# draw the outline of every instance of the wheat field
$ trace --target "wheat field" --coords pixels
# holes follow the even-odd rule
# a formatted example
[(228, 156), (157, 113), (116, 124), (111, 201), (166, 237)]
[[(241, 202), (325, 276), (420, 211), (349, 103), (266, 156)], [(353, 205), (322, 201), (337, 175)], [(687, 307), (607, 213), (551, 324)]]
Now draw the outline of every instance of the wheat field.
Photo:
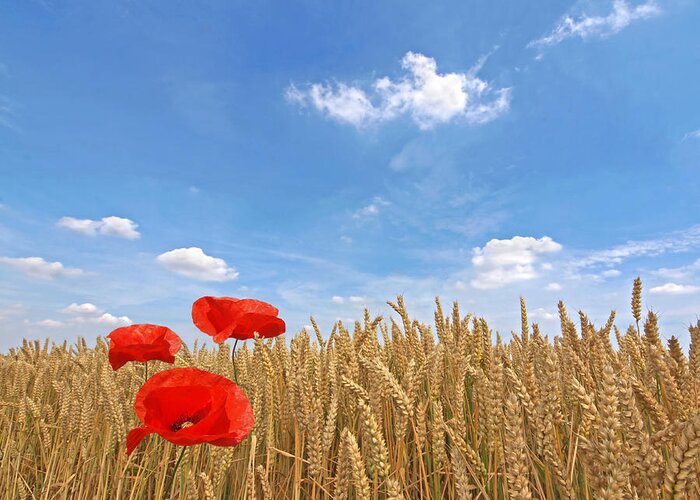
[[(147, 374), (172, 367), (162, 362), (132, 363), (114, 373), (107, 364), (107, 345), (100, 337), (93, 349), (81, 338), (75, 345), (28, 342), (0, 356), (0, 499), (149, 499), (154, 498), (256, 499), (543, 498), (554, 499), (699, 498), (697, 455), (700, 449), (700, 321), (689, 329), (691, 342), (687, 357), (675, 336), (664, 342), (654, 312), (642, 316), (640, 280), (635, 281), (632, 299), (633, 325), (618, 331), (613, 313), (604, 325), (593, 325), (582, 311), (573, 319), (560, 302), (561, 332), (548, 337), (528, 321), (525, 301), (521, 301), (521, 331), (506, 342), (491, 331), (485, 319), (461, 313), (457, 304), (445, 311), (437, 299), (433, 326), (412, 320), (401, 297), (389, 305), (397, 312), (396, 319), (373, 318), (368, 312), (350, 328), (339, 322), (324, 336), (313, 322), (314, 331), (248, 342), (235, 352), (237, 378), (252, 403), (256, 420), (253, 432), (241, 445), (231, 448), (202, 445), (187, 447), (179, 469), (172, 475), (179, 449), (153, 433), (130, 457), (124, 451), (127, 430), (138, 425), (133, 409), (134, 396)], [(179, 351), (175, 366), (194, 366), (234, 378), (229, 344), (209, 348), (196, 343)]]

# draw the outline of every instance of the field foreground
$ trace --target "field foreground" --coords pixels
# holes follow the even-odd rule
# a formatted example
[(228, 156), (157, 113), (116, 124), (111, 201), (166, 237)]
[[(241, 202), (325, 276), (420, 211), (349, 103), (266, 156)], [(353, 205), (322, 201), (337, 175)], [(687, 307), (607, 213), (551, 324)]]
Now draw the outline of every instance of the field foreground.
[[(640, 287), (636, 287), (631, 307), (638, 322), (621, 333), (614, 324), (614, 313), (605, 325), (595, 326), (580, 312), (575, 325), (560, 302), (561, 333), (551, 340), (530, 324), (522, 302), (522, 331), (507, 342), (495, 341), (485, 319), (461, 315), (456, 304), (445, 314), (438, 300), (433, 327), (411, 320), (400, 297), (393, 306), (398, 321), (372, 317), (368, 314), (350, 330), (339, 322), (326, 340), (317, 328), (312, 338), (303, 330), (286, 343), (283, 335), (271, 341), (251, 340), (236, 351), (237, 377), (255, 409), (255, 430), (238, 448), (199, 445), (187, 448), (173, 484), (171, 498), (241, 499), (246, 498), (388, 498), (565, 498), (699, 498), (697, 455), (700, 450), (700, 321), (690, 328), (691, 345), (687, 357), (674, 337), (663, 345), (654, 312), (641, 318)], [(139, 424), (133, 410), (134, 395), (146, 377), (143, 363), (131, 363), (114, 373), (108, 364), (106, 343), (98, 337), (96, 348), (88, 348), (84, 340), (70, 346), (29, 343), (0, 356), (0, 499), (167, 498), (166, 488), (180, 449), (153, 433), (128, 457), (125, 452), (126, 432)], [(195, 366), (233, 378), (230, 345), (199, 347), (182, 348), (174, 366)], [(172, 367), (162, 362), (149, 362), (149, 373)]]

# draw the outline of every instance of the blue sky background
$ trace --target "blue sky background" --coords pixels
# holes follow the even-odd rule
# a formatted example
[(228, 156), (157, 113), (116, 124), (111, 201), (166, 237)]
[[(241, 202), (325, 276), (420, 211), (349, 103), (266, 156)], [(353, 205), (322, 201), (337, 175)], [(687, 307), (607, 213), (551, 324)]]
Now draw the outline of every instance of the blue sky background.
[[(167, 324), (189, 341), (198, 336), (189, 319), (191, 302), (205, 294), (255, 297), (276, 304), (292, 333), (303, 327), (312, 313), (327, 332), (336, 319), (359, 319), (365, 304), (375, 314), (390, 314), (384, 301), (403, 293), (412, 312), (430, 322), (435, 295), (484, 316), (504, 335), (519, 325), (518, 296), (526, 296), (532, 317), (550, 336), (557, 333), (556, 302), (563, 298), (573, 316), (581, 307), (599, 324), (614, 307), (622, 329), (630, 322), (629, 297), (632, 279), (640, 273), (645, 283), (644, 307), (660, 312), (664, 336), (676, 335), (687, 343), (687, 325), (700, 316), (700, 36), (700, 3), (685, 0), (541, 2), (536, 7), (508, 2), (199, 2), (42, 0), (5, 2), (0, 16), (0, 349), (16, 345), (23, 338), (95, 338), (128, 321)], [(375, 87), (386, 76), (384, 91)]]

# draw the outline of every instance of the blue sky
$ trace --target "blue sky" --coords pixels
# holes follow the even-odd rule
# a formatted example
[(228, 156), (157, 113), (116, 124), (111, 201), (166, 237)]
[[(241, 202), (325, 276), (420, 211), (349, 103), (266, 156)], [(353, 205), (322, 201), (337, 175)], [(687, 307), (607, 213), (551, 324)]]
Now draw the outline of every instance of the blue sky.
[(6, 2), (0, 21), (0, 349), (18, 344), (21, 338), (93, 338), (129, 321), (167, 324), (189, 341), (198, 336), (189, 319), (191, 302), (204, 294), (259, 298), (278, 306), (292, 333), (307, 324), (312, 313), (326, 331), (336, 319), (359, 319), (364, 305), (377, 314), (389, 314), (385, 301), (403, 293), (412, 312), (429, 322), (435, 296), (486, 317), (504, 335), (519, 325), (518, 296), (525, 295), (533, 317), (550, 336), (557, 333), (556, 302), (563, 298), (574, 316), (581, 307), (599, 324), (616, 308), (620, 327), (627, 327), (630, 284), (639, 273), (645, 282), (644, 306), (659, 312), (665, 336), (687, 337), (687, 325), (700, 316), (700, 103), (697, 89), (700, 76), (700, 3), (683, 0), (540, 2), (536, 10), (511, 2), (197, 2), (39, 0)]

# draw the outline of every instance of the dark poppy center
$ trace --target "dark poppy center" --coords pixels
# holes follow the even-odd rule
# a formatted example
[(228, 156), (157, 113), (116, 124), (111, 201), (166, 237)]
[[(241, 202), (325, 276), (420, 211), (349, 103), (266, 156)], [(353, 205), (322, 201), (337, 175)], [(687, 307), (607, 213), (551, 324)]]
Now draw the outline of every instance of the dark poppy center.
[(202, 419), (202, 416), (198, 415), (194, 415), (190, 416), (182, 416), (177, 419), (170, 427), (172, 432), (176, 432), (194, 425)]

